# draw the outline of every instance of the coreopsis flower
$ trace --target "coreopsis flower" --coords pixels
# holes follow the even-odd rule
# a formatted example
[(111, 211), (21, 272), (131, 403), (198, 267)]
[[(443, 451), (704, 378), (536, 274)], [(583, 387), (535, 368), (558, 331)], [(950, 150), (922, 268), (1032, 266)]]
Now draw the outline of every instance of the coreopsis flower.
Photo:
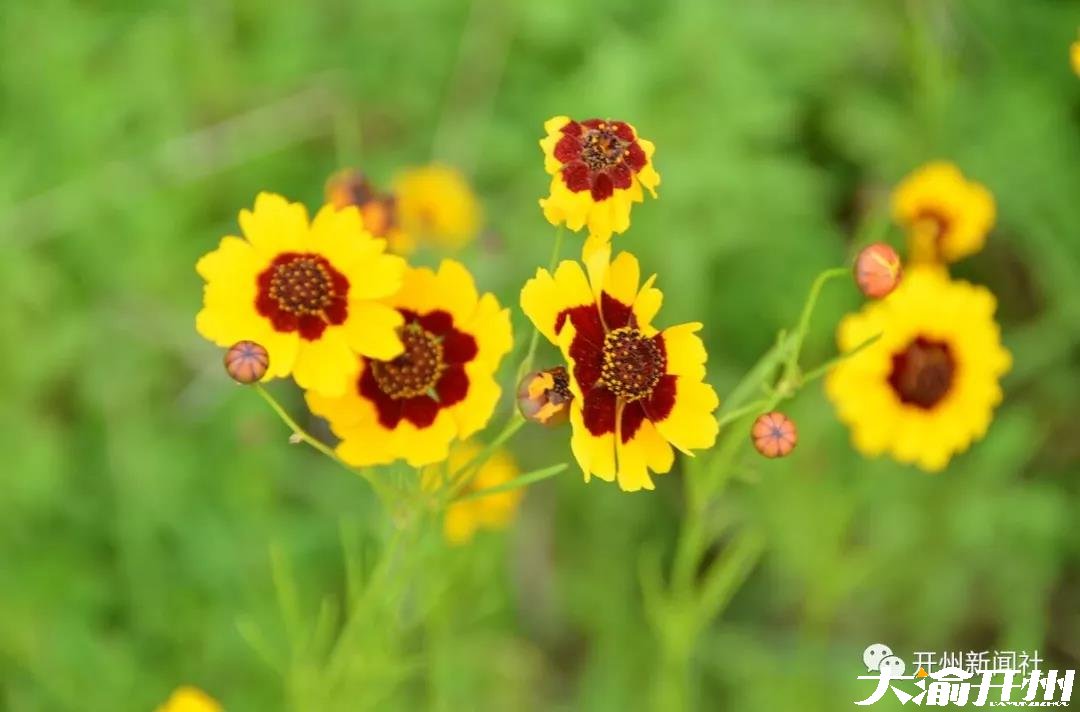
[(892, 210), (894, 218), (908, 233), (909, 259), (914, 262), (950, 263), (979, 251), (995, 221), (995, 203), (992, 195), (982, 184), (967, 180), (953, 164), (938, 161), (927, 164), (905, 178), (897, 187), (892, 196)]
[(578, 122), (563, 115), (545, 121), (546, 136), (539, 142), (545, 157), (545, 171), (552, 176), (549, 197), (539, 200), (546, 219), (554, 226), (564, 225), (575, 232), (587, 226), (590, 235), (586, 245), (586, 256), (606, 244), (614, 233), (622, 233), (629, 227), (632, 204), (643, 201), (643, 187), (655, 198), (660, 177), (653, 165), (654, 144), (640, 137), (630, 124), (620, 121), (593, 119)]
[(1077, 75), (1080, 75), (1080, 40), (1077, 40), (1070, 44), (1070, 63), (1073, 70)]
[(572, 451), (587, 480), (593, 475), (609, 481), (616, 480), (624, 491), (655, 488), (649, 472), (666, 473), (673, 467), (673, 446), (686, 453), (713, 445), (719, 427), (713, 413), (719, 403), (713, 388), (704, 382), (706, 351), (697, 333), (700, 323), (687, 323), (659, 331), (651, 325), (663, 299), (660, 291), (652, 286), (655, 276), (640, 286), (638, 259), (624, 251), (611, 262), (609, 249), (595, 251), (588, 262), (589, 277), (578, 262), (564, 260), (552, 275), (543, 268), (522, 288), (521, 307), (542, 335), (561, 349), (570, 372)]
[(165, 703), (157, 708), (157, 712), (222, 712), (223, 709), (219, 703), (200, 689), (190, 686), (183, 686), (176, 689)]
[[(444, 536), (449, 543), (459, 545), (469, 543), (479, 529), (498, 530), (506, 528), (516, 513), (523, 495), (523, 489), (513, 489), (470, 500), (452, 502), (446, 509), (443, 526)], [(497, 450), (477, 470), (459, 496), (463, 496), (509, 482), (520, 473), (512, 457), (504, 450)], [(441, 479), (445, 472), (457, 473), (481, 453), (482, 447), (470, 442), (455, 447), (449, 456), (447, 468), (433, 465), (426, 467), (422, 473), (424, 488), (430, 490), (438, 489), (442, 484)]]
[(482, 211), (478, 200), (465, 176), (459, 171), (449, 166), (433, 164), (404, 170), (394, 178), (393, 187), (397, 202), (397, 213), (403, 229), (417, 242), (424, 241), (446, 250), (457, 251), (476, 237), (482, 218)]
[(451, 442), (468, 438), (488, 423), (501, 392), (493, 376), (503, 356), (511, 349), (512, 339), (509, 314), (491, 294), (478, 295), (472, 276), (458, 261), (444, 260), (437, 272), (424, 268), (408, 268), (400, 291), (383, 302), (398, 315), (404, 352), (392, 359), (357, 358), (359, 372), (343, 395), (332, 398), (311, 390), (305, 395), (312, 412), (326, 418), (341, 441), (336, 450), (342, 459), (355, 466), (385, 464), (401, 458), (416, 467), (446, 460)]
[(268, 365), (262, 380), (292, 375), (300, 386), (329, 395), (342, 395), (358, 373), (357, 354), (390, 360), (404, 349), (397, 331), (403, 320), (398, 312), (379, 301), (399, 290), (406, 265), (401, 258), (384, 254), (385, 242), (372, 237), (362, 229), (359, 213), (354, 209), (338, 211), (327, 205), (310, 223), (305, 207), (268, 192), (257, 196), (253, 211), (243, 210), (238, 218), (244, 237), (224, 236), (218, 249), (203, 256), (195, 267), (205, 281), (203, 308), (196, 317), (197, 332), (219, 346), (230, 347), (240, 341), (253, 341), (267, 351)]
[(359, 210), (365, 230), (375, 237), (385, 239), (391, 252), (404, 255), (409, 254), (415, 250), (415, 239), (402, 228), (398, 215), (396, 198), (391, 194), (379, 191), (365, 175), (354, 169), (345, 169), (334, 174), (328, 179), (325, 188), (325, 201), (339, 210), (354, 206)]
[(889, 452), (897, 461), (914, 464), (927, 471), (940, 471), (951, 458), (984, 435), (1003, 394), (998, 381), (1011, 366), (1011, 356), (1001, 345), (999, 328), (993, 317), (997, 301), (987, 289), (961, 281), (951, 281), (943, 270), (925, 266), (909, 270), (899, 288), (884, 300), (867, 304), (859, 313), (846, 316), (838, 327), (839, 349), (847, 351), (879, 333), (882, 337), (863, 351), (837, 365), (826, 380), (826, 392), (835, 405), (840, 419), (850, 427), (854, 446), (869, 457)]

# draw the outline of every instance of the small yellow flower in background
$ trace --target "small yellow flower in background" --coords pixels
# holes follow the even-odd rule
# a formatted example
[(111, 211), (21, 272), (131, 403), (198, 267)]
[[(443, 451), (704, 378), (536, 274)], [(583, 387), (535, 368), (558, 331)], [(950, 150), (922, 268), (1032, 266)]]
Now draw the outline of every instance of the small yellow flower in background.
[(894, 218), (908, 233), (909, 261), (920, 263), (930, 262), (950, 263), (977, 252), (984, 246), (987, 235), (995, 223), (995, 204), (992, 194), (981, 184), (965, 179), (957, 167), (947, 162), (931, 162), (909, 175), (898, 185), (892, 196), (892, 210)]
[(353, 205), (359, 210), (365, 230), (373, 236), (386, 240), (390, 251), (396, 254), (410, 254), (415, 248), (415, 240), (401, 228), (396, 199), (392, 194), (379, 192), (365, 175), (355, 169), (346, 169), (333, 174), (328, 180), (325, 187), (325, 202), (341, 210)]
[[(448, 542), (455, 545), (468, 543), (479, 529), (499, 530), (506, 528), (516, 513), (523, 495), (523, 489), (515, 489), (467, 501), (457, 501), (450, 504), (444, 517), (444, 534)], [(497, 486), (510, 481), (520, 474), (516, 463), (506, 451), (498, 450), (480, 467), (461, 495)], [(450, 453), (447, 470), (452, 473), (459, 471), (482, 452), (482, 448), (470, 441), (457, 447)], [(443, 471), (442, 466), (428, 466), (422, 473), (425, 488), (437, 487)]]
[(440, 248), (452, 251), (459, 250), (475, 238), (483, 217), (479, 202), (465, 177), (457, 170), (448, 166), (434, 164), (402, 171), (393, 181), (399, 219), (403, 229), (417, 242), (426, 241)]
[(854, 446), (865, 455), (874, 456), (887, 452), (900, 462), (912, 463), (927, 471), (941, 471), (952, 457), (985, 435), (1002, 395), (999, 380), (1011, 367), (1011, 356), (1001, 345), (999, 328), (993, 317), (997, 301), (987, 289), (961, 281), (951, 281), (943, 270), (925, 266), (911, 269), (896, 291), (880, 302), (868, 303), (859, 313), (846, 316), (838, 328), (838, 347), (845, 352), (879, 333), (881, 338), (862, 352), (840, 363), (826, 380), (826, 392), (836, 408), (840, 419), (850, 427)]
[(222, 712), (223, 709), (220, 704), (200, 689), (190, 686), (183, 686), (176, 689), (165, 703), (157, 708), (156, 712)]
[(1078, 75), (1080, 75), (1080, 38), (1071, 44), (1070, 49), (1070, 61), (1073, 71)]
[(310, 223), (304, 206), (268, 192), (256, 197), (254, 211), (242, 210), (238, 219), (245, 237), (224, 236), (218, 249), (203, 256), (195, 267), (205, 281), (203, 309), (196, 316), (196, 328), (203, 337), (225, 348), (242, 341), (252, 341), (266, 349), (270, 362), (262, 380), (292, 375), (300, 386), (329, 395), (341, 395), (355, 379), (358, 371), (356, 352), (374, 358), (392, 359), (404, 349), (397, 331), (403, 320), (395, 310), (377, 301), (399, 290), (406, 265), (401, 258), (384, 254), (385, 241), (373, 238), (362, 229), (359, 213), (354, 209), (339, 211), (328, 205)]
[(500, 307), (493, 294), (478, 295), (472, 275), (457, 261), (444, 259), (437, 273), (427, 268), (408, 268), (400, 291), (383, 302), (395, 311), (405, 352), (393, 359), (358, 358), (359, 375), (343, 395), (331, 398), (310, 390), (305, 396), (313, 413), (326, 418), (341, 441), (336, 450), (342, 459), (354, 466), (385, 464), (401, 458), (416, 467), (446, 460), (451, 442), (466, 439), (487, 425), (501, 392), (493, 376), (512, 343), (509, 311)]
[(639, 137), (633, 126), (624, 122), (593, 119), (579, 122), (564, 116), (557, 116), (545, 122), (546, 136), (539, 142), (545, 157), (545, 171), (552, 176), (549, 197), (539, 200), (545, 217), (554, 226), (564, 225), (575, 232), (587, 226), (589, 235), (585, 250), (586, 258), (609, 241), (613, 233), (622, 233), (629, 227), (632, 203), (643, 201), (643, 186), (655, 199), (660, 177), (653, 165), (654, 143)]
[(652, 286), (655, 276), (640, 285), (638, 259), (624, 251), (611, 262), (609, 248), (594, 252), (588, 261), (588, 277), (578, 262), (563, 260), (553, 275), (541, 268), (521, 291), (521, 307), (542, 335), (560, 348), (570, 368), (572, 451), (588, 482), (592, 474), (608, 481), (616, 480), (624, 491), (655, 488), (649, 472), (667, 473), (674, 463), (673, 445), (684, 453), (713, 446), (719, 428), (713, 413), (719, 401), (712, 387), (704, 382), (706, 351), (697, 333), (700, 323), (687, 323), (659, 331), (650, 325), (661, 304), (662, 293)]

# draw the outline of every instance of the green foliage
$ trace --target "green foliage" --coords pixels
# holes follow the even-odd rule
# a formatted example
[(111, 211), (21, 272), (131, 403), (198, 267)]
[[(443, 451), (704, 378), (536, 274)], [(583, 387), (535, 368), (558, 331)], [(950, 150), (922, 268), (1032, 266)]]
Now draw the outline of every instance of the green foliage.
[[(1063, 668), (1080, 667), (1080, 535), (1076, 533), (1080, 316), (1080, 81), (1068, 67), (1068, 44), (1076, 37), (1076, 5), (1048, 0), (673, 2), (264, 2), (82, 3), (44, 0), (0, 5), (0, 247), (0, 364), (0, 453), (0, 708), (14, 712), (153, 709), (179, 683), (196, 683), (223, 701), (229, 711), (397, 709), (638, 709), (678, 702), (700, 709), (835, 710), (867, 694), (855, 680), (864, 646), (882, 640), (899, 649), (1034, 649)], [(719, 504), (705, 512), (706, 561), (734, 561), (715, 582), (712, 615), (683, 636), (686, 600), (669, 596), (687, 479), (708, 470), (704, 459), (659, 479), (657, 492), (628, 495), (605, 483), (582, 484), (574, 468), (530, 488), (514, 528), (456, 549), (443, 544), (437, 519), (388, 517), (367, 484), (299, 445), (254, 392), (226, 381), (218, 352), (193, 332), (201, 291), (193, 262), (236, 226), (236, 213), (265, 188), (316, 206), (328, 173), (353, 163), (384, 183), (397, 167), (441, 158), (470, 171), (486, 209), (488, 232), (465, 256), (480, 284), (511, 306), (523, 281), (548, 260), (552, 232), (535, 204), (547, 186), (537, 145), (544, 118), (562, 114), (625, 117), (656, 143), (662, 198), (639, 207), (617, 246), (634, 250), (665, 292), (663, 324), (703, 320), (711, 379), (723, 396), (794, 321), (816, 273), (846, 260), (862, 217), (882, 208), (890, 185), (925, 159), (948, 157), (995, 192), (1000, 217), (987, 249), (958, 267), (957, 274), (992, 287), (1015, 368), (1005, 382), (1006, 399), (987, 437), (938, 477), (857, 455), (816, 383), (785, 406), (800, 426), (800, 447), (785, 461), (765, 461), (733, 445), (731, 479)], [(860, 301), (850, 287), (826, 288), (803, 347), (806, 365), (833, 356), (832, 324)], [(513, 444), (525, 472), (570, 460), (566, 432), (526, 429)], [(273, 389), (295, 415), (302, 403), (283, 383)], [(529, 332), (515, 310), (519, 355)], [(537, 365), (553, 361), (554, 351), (541, 344)], [(507, 398), (487, 437), (506, 419)]]

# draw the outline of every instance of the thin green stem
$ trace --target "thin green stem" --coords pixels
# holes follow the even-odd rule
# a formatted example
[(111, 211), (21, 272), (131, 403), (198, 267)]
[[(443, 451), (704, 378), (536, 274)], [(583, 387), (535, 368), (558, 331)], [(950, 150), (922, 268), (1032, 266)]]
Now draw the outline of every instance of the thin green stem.
[(501, 432), (478, 454), (470, 460), (456, 472), (451, 475), (449, 485), (446, 489), (445, 495), (446, 501), (452, 499), (464, 488), (471, 478), (490, 458), (495, 452), (514, 436), (527, 421), (516, 409)]
[(340, 465), (354, 475), (359, 475), (370, 483), (375, 490), (384, 496), (387, 492), (386, 488), (366, 471), (354, 468), (341, 459), (332, 448), (308, 433), (290, 416), (276, 399), (260, 384), (255, 384), (254, 388), (256, 391), (278, 416), (291, 430), (295, 436), (319, 452)]
[(498, 485), (479, 490), (454, 500), (454, 502), (465, 502), (475, 500), (525, 487), (563, 472), (568, 467), (567, 463), (560, 463), (555, 465), (530, 472)]
[(805, 373), (801, 380), (801, 386), (810, 383), (826, 374), (837, 365), (843, 361), (852, 357), (876, 342), (883, 336), (883, 333), (878, 333), (862, 342), (852, 349), (837, 356), (827, 361), (823, 364)]
[(808, 328), (811, 316), (815, 308), (822, 289), (829, 280), (850, 275), (850, 270), (846, 267), (839, 267), (825, 270), (819, 274), (812, 284), (801, 314), (797, 329), (794, 335), (794, 340), (785, 365), (785, 378), (789, 379), (797, 373), (798, 361)]

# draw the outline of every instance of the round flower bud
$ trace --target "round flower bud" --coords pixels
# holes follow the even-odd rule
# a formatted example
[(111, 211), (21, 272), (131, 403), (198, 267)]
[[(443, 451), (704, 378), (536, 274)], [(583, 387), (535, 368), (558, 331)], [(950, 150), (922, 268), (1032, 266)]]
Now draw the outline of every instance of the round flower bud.
[(854, 264), (854, 275), (856, 283), (865, 296), (875, 299), (881, 299), (893, 291), (900, 283), (902, 271), (900, 258), (892, 246), (879, 242), (869, 245), (859, 252)]
[(773, 411), (759, 416), (755, 421), (751, 430), (752, 439), (755, 447), (760, 454), (769, 458), (776, 458), (786, 456), (793, 450), (797, 443), (797, 430), (794, 422), (782, 413)]
[(264, 376), (269, 364), (269, 357), (266, 349), (258, 343), (246, 340), (235, 343), (226, 353), (224, 359), (225, 368), (230, 377), (242, 384), (250, 384), (256, 382)]
[(554, 368), (530, 373), (524, 377), (518, 387), (517, 400), (520, 411), (527, 420), (544, 425), (553, 426), (563, 423), (567, 420), (569, 408), (573, 396), (569, 389), (569, 377), (566, 367), (559, 366)]

